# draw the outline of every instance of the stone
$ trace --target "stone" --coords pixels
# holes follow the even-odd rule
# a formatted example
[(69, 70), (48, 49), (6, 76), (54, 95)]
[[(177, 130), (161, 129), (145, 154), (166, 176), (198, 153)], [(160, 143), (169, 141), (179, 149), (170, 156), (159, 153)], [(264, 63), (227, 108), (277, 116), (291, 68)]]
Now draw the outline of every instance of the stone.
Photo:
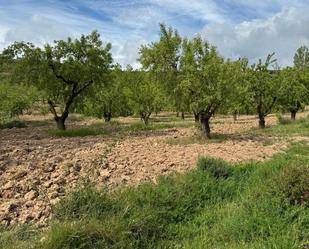
[(51, 200), (50, 201), (51, 205), (53, 205), (57, 204), (60, 200), (60, 198), (56, 198)]
[(51, 181), (46, 181), (48, 182), (44, 182), (43, 185), (45, 188), (50, 188), (52, 186), (53, 182)]
[(44, 170), (45, 173), (49, 173), (54, 172), (56, 168), (56, 164), (49, 164)]
[(73, 165), (73, 170), (76, 172), (80, 172), (82, 168), (79, 162), (76, 162), (74, 166)]
[(27, 201), (25, 204), (25, 205), (27, 208), (32, 207), (34, 206), (34, 202), (32, 201)]
[(101, 176), (102, 180), (105, 180), (109, 178), (110, 176), (110, 172), (107, 170), (103, 170), (99, 172), (100, 174), (100, 178)]
[(12, 181), (7, 182), (3, 187), (3, 190), (7, 190), (13, 188), (14, 186), (14, 182)]
[(29, 192), (25, 194), (24, 198), (29, 201), (32, 200), (34, 200), (38, 195), (38, 193), (36, 191), (33, 190), (29, 191)]
[(49, 196), (50, 199), (54, 199), (58, 197), (59, 197), (59, 193), (56, 191), (54, 192), (52, 192)]
[(14, 179), (19, 180), (27, 175), (27, 171), (20, 171), (16, 173), (14, 177)]

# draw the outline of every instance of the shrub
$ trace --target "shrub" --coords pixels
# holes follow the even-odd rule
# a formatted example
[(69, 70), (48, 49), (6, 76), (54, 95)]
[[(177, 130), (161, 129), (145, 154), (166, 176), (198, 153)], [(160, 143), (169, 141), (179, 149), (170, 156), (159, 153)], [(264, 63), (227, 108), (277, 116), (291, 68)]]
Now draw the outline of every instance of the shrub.
[(224, 161), (219, 159), (207, 158), (200, 158), (198, 162), (197, 166), (199, 170), (206, 171), (212, 176), (216, 178), (226, 178), (232, 175), (233, 172), (231, 166), (230, 166)]
[(295, 167), (290, 167), (285, 169), (281, 174), (278, 180), (279, 181), (279, 185), (284, 195), (288, 198), (290, 203), (294, 205), (304, 205), (309, 207), (309, 167), (299, 167), (293, 166)]
[(279, 115), (277, 116), (278, 120), (278, 123), (282, 125), (285, 125), (293, 123), (292, 122), (290, 119), (286, 118), (281, 115)]
[(104, 216), (105, 212), (113, 209), (115, 204), (107, 195), (106, 191), (99, 191), (94, 188), (90, 186), (86, 186), (77, 191), (71, 193), (66, 199), (61, 201), (59, 204), (54, 207), (55, 218), (60, 219), (69, 219), (98, 218)]

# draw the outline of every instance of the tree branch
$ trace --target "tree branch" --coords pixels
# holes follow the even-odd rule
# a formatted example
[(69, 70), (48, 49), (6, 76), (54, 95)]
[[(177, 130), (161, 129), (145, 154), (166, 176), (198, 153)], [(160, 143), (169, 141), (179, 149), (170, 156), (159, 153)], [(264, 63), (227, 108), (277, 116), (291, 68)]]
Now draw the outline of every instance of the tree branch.
[(268, 110), (265, 111), (265, 116), (269, 114), (271, 111), (277, 99), (277, 97), (274, 97), (272, 102), (268, 109)]
[(75, 97), (78, 95), (93, 83), (93, 82), (92, 78), (90, 81), (86, 82), (82, 88), (81, 88), (76, 92), (75, 93)]
[(48, 103), (50, 107), (50, 110), (54, 116), (54, 118), (58, 118), (58, 116), (56, 110), (55, 111), (55, 106), (51, 100), (48, 100)]
[(52, 70), (56, 78), (61, 80), (65, 83), (71, 85), (77, 84), (77, 82), (75, 81), (65, 79), (62, 75), (59, 75), (56, 71), (55, 66), (51, 63), (50, 62), (49, 66)]

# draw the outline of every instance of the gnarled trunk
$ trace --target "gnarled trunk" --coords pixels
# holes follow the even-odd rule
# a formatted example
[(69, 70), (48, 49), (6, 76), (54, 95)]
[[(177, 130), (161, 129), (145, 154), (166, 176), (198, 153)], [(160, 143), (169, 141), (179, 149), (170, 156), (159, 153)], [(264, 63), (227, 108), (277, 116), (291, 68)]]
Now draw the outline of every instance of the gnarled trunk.
[(200, 121), (202, 125), (203, 129), (203, 131), (205, 135), (208, 139), (211, 139), (210, 130), (210, 123), (209, 125), (210, 116), (208, 115), (201, 115), (201, 117)]
[(194, 111), (193, 115), (194, 113), (194, 118), (195, 122), (199, 122), (200, 121), (200, 117), (199, 113), (195, 113)]
[(63, 112), (61, 116), (58, 116), (56, 111), (54, 103), (50, 100), (48, 100), (48, 105), (49, 103), (50, 109), (51, 111), (54, 116), (54, 120), (56, 121), (57, 128), (60, 130), (66, 130), (65, 122), (69, 114), (68, 109), (68, 107), (66, 107), (64, 112)]
[(294, 121), (296, 120), (296, 115), (297, 111), (296, 110), (293, 110), (289, 113), (291, 113), (291, 120)]
[(57, 128), (60, 130), (66, 130), (65, 122), (66, 121), (60, 118), (56, 120)]
[(185, 116), (184, 112), (181, 112), (181, 117), (184, 121), (185, 118)]
[(140, 116), (146, 126), (148, 125), (149, 121), (149, 120), (151, 113), (144, 112), (140, 112)]
[(237, 122), (237, 111), (234, 111), (233, 116), (234, 123), (236, 120)]
[(257, 103), (257, 111), (259, 119), (259, 128), (264, 129), (266, 127), (265, 124), (265, 117), (269, 114), (270, 114), (275, 103), (276, 103), (277, 97), (273, 97), (273, 99), (271, 103), (267, 108), (265, 105), (265, 103), (263, 103), (263, 99), (261, 95), (259, 98), (259, 101)]
[(301, 109), (301, 104), (298, 100), (296, 106), (296, 107), (290, 109), (291, 116), (291, 120), (294, 121), (296, 120), (296, 116), (297, 112)]
[(54, 118), (56, 122), (57, 128), (60, 130), (66, 130), (65, 122), (68, 116), (68, 113), (63, 113), (60, 117), (58, 116)]
[(264, 129), (265, 127), (265, 119), (264, 114), (259, 114), (259, 128)]
[(111, 112), (105, 112), (104, 111), (103, 116), (105, 122), (110, 122), (111, 118)]

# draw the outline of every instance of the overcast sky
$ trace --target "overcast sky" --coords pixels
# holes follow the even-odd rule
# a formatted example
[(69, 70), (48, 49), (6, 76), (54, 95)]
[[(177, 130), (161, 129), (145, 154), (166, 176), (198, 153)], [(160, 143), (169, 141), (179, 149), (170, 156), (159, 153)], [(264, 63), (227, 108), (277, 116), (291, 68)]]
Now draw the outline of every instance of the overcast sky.
[(292, 65), (294, 52), (301, 45), (309, 45), (309, 0), (158, 0), (10, 0), (0, 0), (0, 49), (15, 41), (30, 41), (40, 46), (47, 42), (68, 37), (77, 37), (81, 34), (87, 34), (94, 30), (98, 30), (104, 40), (113, 43), (113, 56), (115, 61), (123, 65), (130, 64), (137, 67), (138, 50), (141, 44), (145, 44), (158, 39), (159, 23), (162, 22), (177, 29), (181, 35), (189, 38), (199, 33), (219, 49), (221, 54), (228, 58), (248, 57), (251, 61), (266, 57), (267, 53), (275, 52), (281, 66)]

